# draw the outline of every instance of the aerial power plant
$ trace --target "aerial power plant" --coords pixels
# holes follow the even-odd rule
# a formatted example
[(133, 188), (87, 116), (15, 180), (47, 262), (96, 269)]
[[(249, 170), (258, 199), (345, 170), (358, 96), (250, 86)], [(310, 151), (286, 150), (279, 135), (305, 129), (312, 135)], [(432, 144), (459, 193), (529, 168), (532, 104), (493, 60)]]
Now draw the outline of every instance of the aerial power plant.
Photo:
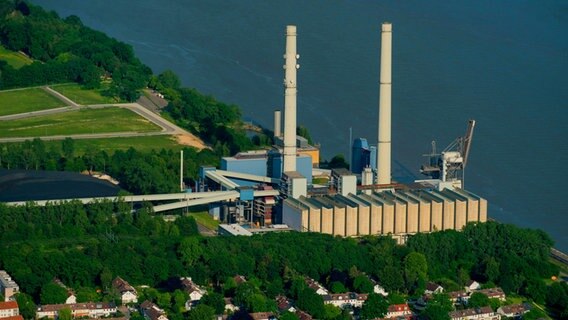
[(319, 149), (311, 145), (302, 137), (296, 135), (298, 73), (297, 26), (286, 26), (286, 36), (284, 74), (284, 125), (280, 109), (274, 111), (274, 146), (269, 150), (246, 152), (222, 159), (220, 170), (212, 167), (202, 167), (199, 186), (202, 191), (225, 192), (232, 191), (232, 198), (209, 202), (210, 214), (223, 222), (219, 233), (233, 235), (249, 235), (258, 232), (293, 230), (304, 232), (317, 232), (343, 236), (390, 235), (402, 242), (410, 235), (420, 232), (430, 232), (449, 229), (460, 230), (467, 222), (487, 221), (487, 201), (471, 192), (464, 190), (464, 172), (469, 154), (475, 121), (470, 119), (465, 136), (459, 138), (438, 154), (433, 141), (433, 149), (421, 171), (429, 179), (417, 180), (409, 185), (392, 181), (391, 170), (392, 32), (392, 23), (383, 23), (381, 29), (379, 97), (378, 142), (376, 146), (369, 145), (366, 138), (356, 138), (352, 146), (351, 171), (344, 169), (319, 169)]
[[(290, 230), (353, 237), (368, 235), (390, 235), (402, 244), (409, 235), (448, 229), (460, 230), (469, 222), (485, 222), (487, 218), (487, 201), (464, 188), (465, 171), (472, 142), (475, 121), (470, 119), (465, 135), (458, 138), (438, 154), (434, 141), (426, 164), (419, 170), (429, 178), (404, 184), (392, 180), (391, 167), (392, 35), (394, 30), (391, 23), (382, 23), (381, 34), (378, 133), (376, 146), (369, 144), (366, 138), (356, 138), (352, 146), (351, 169), (319, 169), (320, 149), (309, 144), (308, 140), (296, 134), (297, 127), (298, 59), (296, 26), (287, 26), (285, 35), (284, 74), (284, 124), (280, 107), (274, 113), (274, 143), (271, 148), (239, 153), (231, 157), (222, 157), (220, 168), (201, 166), (195, 189), (187, 193), (183, 178), (180, 173), (180, 193), (120, 197), (126, 202), (162, 201), (152, 209), (159, 212), (185, 208), (198, 205), (207, 205), (211, 215), (220, 221), (219, 234), (239, 235)], [(92, 198), (76, 199), (87, 204)], [(183, 173), (183, 152), (179, 169)], [(40, 206), (50, 201), (37, 201)], [(22, 204), (15, 201), (12, 205)]]

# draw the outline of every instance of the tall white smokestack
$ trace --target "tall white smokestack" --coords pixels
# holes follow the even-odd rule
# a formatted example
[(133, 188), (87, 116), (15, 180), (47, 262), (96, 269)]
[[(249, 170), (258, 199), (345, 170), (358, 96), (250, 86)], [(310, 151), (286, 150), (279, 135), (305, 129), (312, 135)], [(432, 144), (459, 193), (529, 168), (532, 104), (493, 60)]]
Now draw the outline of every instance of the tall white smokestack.
[(284, 64), (285, 74), (284, 84), (285, 86), (285, 118), (284, 129), (283, 172), (296, 171), (296, 102), (297, 96), (296, 69), (300, 67), (297, 63), (298, 56), (296, 50), (296, 26), (289, 25), (286, 29), (286, 52), (284, 56), (285, 60), (285, 66)]
[(281, 111), (279, 110), (275, 110), (274, 113), (274, 137), (281, 137)]
[(377, 158), (378, 162), (378, 184), (391, 184), (391, 102), (392, 74), (392, 23), (382, 23), (381, 43), (380, 78), (379, 122), (378, 127), (378, 154)]

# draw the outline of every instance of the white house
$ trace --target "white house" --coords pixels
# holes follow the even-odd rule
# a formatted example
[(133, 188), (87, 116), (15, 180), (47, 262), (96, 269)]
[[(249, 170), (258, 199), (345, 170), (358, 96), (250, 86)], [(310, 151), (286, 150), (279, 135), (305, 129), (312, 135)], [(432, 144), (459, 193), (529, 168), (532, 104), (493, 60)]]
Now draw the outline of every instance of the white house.
[(118, 291), (121, 297), (122, 304), (133, 303), (137, 303), (137, 293), (134, 287), (133, 287), (127, 282), (121, 278), (117, 277), (113, 280), (112, 284), (113, 288)]
[(360, 294), (350, 292), (348, 293), (323, 295), (324, 304), (331, 304), (342, 309), (348, 306), (356, 307), (360, 308), (368, 298), (368, 294)]
[(76, 304), (77, 302), (75, 293), (72, 289), (67, 287), (62, 281), (56, 278), (52, 281), (58, 285), (63, 288), (67, 291), (67, 296), (68, 296), (65, 302), (65, 304)]
[(181, 277), (180, 280), (182, 288), (189, 296), (189, 300), (185, 304), (186, 310), (190, 310), (197, 302), (201, 300), (201, 299), (207, 292), (192, 281), (191, 277)]
[(488, 306), (485, 307), (460, 310), (449, 312), (449, 315), (452, 320), (501, 320), (501, 315), (495, 312)]
[(405, 303), (406, 304), (401, 304), (389, 305), (387, 313), (385, 317), (386, 319), (391, 318), (396, 318), (403, 317), (405, 318), (412, 315), (413, 314), (409, 306)]
[(328, 290), (316, 281), (314, 279), (308, 278), (306, 276), (305, 281), (306, 285), (310, 288), (314, 290), (318, 295), (329, 295), (329, 294)]
[(156, 305), (150, 301), (146, 300), (140, 306), (141, 311), (145, 318), (145, 319), (152, 320), (168, 320), (165, 311), (161, 309)]
[(10, 301), (6, 302), (0, 302), (0, 318), (5, 318), (17, 316), (19, 315), (19, 307), (16, 301)]
[(497, 309), (497, 313), (504, 317), (511, 318), (522, 318), (524, 314), (530, 311), (531, 307), (529, 304), (525, 303), (526, 304), (515, 304), (511, 305), (503, 306)]
[(465, 289), (467, 291), (471, 291), (478, 290), (482, 287), (481, 286), (477, 281), (473, 280), (469, 280), (466, 284)]
[(443, 287), (438, 284), (432, 282), (428, 282), (426, 286), (425, 293), (430, 295), (435, 294), (443, 293), (444, 289)]
[(65, 304), (42, 305), (38, 307), (36, 314), (37, 319), (38, 318), (48, 317), (46, 318), (56, 319), (60, 310), (65, 309), (70, 309), (74, 318), (80, 318), (84, 317), (91, 318), (95, 318), (108, 317), (117, 312), (117, 307), (113, 304), (98, 302), (89, 302), (87, 303)]

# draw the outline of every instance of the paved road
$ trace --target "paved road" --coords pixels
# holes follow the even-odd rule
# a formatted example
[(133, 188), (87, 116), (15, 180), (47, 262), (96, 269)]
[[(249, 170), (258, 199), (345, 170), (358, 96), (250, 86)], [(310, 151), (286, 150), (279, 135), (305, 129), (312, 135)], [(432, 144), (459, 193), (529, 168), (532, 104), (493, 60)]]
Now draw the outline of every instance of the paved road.
[(49, 87), (45, 86), (41, 88), (48, 93), (54, 96), (60, 100), (66, 103), (68, 106), (77, 107), (80, 105), (65, 96)]

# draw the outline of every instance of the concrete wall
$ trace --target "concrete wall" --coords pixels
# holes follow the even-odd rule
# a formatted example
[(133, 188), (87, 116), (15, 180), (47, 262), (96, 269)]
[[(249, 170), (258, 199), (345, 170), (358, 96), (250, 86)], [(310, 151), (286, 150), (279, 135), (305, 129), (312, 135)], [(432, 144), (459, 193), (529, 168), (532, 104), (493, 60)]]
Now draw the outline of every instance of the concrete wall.
[(418, 203), (414, 203), (409, 201), (407, 204), (407, 233), (417, 233), (418, 231), (419, 219), (419, 205)]
[(314, 207), (310, 207), (309, 214), (309, 231), (314, 232), (321, 232), (321, 209)]
[(444, 199), (443, 204), (443, 221), (442, 223), (443, 225), (441, 230), (454, 229), (455, 217), (455, 205), (454, 201), (448, 199)]
[(431, 218), (432, 214), (431, 209), (431, 202), (421, 201), (419, 205), (419, 232), (430, 232), (431, 230)]
[(345, 236), (345, 223), (346, 211), (345, 207), (342, 207), (334, 206), (333, 213), (333, 235)]
[(479, 203), (478, 199), (470, 198), (468, 202), (467, 211), (467, 221), (469, 222), (474, 221), (478, 221), (479, 219)]
[(482, 198), (479, 201), (479, 221), (482, 222), (486, 222), (487, 220), (487, 200), (486, 200)]
[(407, 209), (407, 205), (401, 201), (397, 201), (395, 204), (394, 231), (395, 234), (404, 233), (406, 233), (407, 219), (406, 214)]
[(346, 213), (345, 222), (346, 226), (345, 228), (346, 236), (354, 236), (358, 235), (358, 207), (346, 206)]
[(357, 231), (358, 235), (367, 235), (371, 234), (370, 229), (370, 206), (359, 205), (358, 210), (358, 229)]
[(395, 219), (395, 206), (390, 204), (385, 203), (383, 206), (383, 219), (382, 234), (395, 233), (394, 221)]
[(383, 209), (382, 205), (379, 205), (375, 203), (372, 203), (370, 209), (370, 234), (373, 235), (382, 234), (383, 224), (382, 225), (383, 217)]
[(324, 207), (323, 207), (321, 209), (321, 232), (324, 233), (329, 234), (333, 234), (333, 209)]
[(456, 199), (455, 202), (455, 230), (461, 230), (465, 225), (467, 221), (467, 201), (464, 201)]
[(431, 231), (438, 231), (443, 230), (442, 225), (443, 203), (444, 202), (438, 202), (432, 201), (431, 204)]
[(299, 231), (307, 231), (303, 228), (307, 226), (308, 214), (308, 210), (297, 205), (293, 202), (289, 200), (285, 200), (283, 203), (283, 208), (282, 217), (283, 223), (288, 225), (292, 229)]

